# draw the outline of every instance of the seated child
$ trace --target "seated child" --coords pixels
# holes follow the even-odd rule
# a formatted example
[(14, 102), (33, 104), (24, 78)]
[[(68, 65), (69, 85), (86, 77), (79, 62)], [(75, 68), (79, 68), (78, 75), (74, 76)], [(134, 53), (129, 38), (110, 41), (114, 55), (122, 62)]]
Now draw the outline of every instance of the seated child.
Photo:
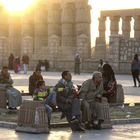
[(34, 100), (45, 101), (44, 104), (45, 102), (45, 106), (47, 110), (48, 114), (48, 120), (50, 124), (51, 115), (52, 111), (52, 106), (51, 108), (50, 103), (51, 105), (55, 105), (55, 94), (49, 94), (49, 90), (45, 85), (45, 81), (41, 80), (37, 82), (37, 87), (34, 92), (34, 97), (33, 95)]

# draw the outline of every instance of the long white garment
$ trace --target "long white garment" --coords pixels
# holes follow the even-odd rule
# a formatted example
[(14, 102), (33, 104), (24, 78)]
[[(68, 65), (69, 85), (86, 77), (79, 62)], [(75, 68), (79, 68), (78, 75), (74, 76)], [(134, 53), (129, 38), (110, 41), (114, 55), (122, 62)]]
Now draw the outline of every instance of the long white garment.
[(17, 107), (21, 105), (22, 101), (22, 97), (20, 92), (16, 89), (12, 87), (9, 87), (7, 90), (7, 96), (9, 107)]

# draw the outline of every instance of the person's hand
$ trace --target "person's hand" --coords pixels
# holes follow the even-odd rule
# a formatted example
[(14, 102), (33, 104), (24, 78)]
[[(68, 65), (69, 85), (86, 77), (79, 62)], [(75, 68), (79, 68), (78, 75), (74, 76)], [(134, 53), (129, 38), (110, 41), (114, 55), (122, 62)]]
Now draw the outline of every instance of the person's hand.
[(98, 95), (95, 97), (100, 98), (102, 97), (101, 94), (96, 94)]

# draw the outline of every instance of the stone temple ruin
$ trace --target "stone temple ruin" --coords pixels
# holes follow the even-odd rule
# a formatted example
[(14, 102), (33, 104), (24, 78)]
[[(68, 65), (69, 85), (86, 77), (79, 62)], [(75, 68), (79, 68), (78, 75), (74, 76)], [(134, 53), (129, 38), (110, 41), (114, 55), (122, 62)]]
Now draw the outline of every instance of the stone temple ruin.
[(90, 12), (91, 7), (88, 4), (88, 0), (39, 0), (37, 4), (29, 11), (27, 11), (24, 15), (20, 16), (14, 16), (6, 14), (2, 7), (0, 9), (0, 56), (0, 60), (2, 65), (7, 63), (7, 58), (11, 52), (16, 56), (21, 56), (26, 52), (30, 57), (30, 68), (33, 69), (36, 65), (39, 60), (45, 60), (45, 59), (49, 60), (51, 69), (73, 69), (73, 63), (74, 57), (77, 51), (81, 56), (83, 60), (91, 57), (90, 32), (90, 25), (91, 21)]
[[(91, 72), (97, 69), (98, 61), (101, 57), (106, 60), (115, 68), (113, 69), (117, 72), (126, 73), (130, 72), (130, 63), (132, 58), (135, 53), (140, 53), (140, 16), (140, 9), (124, 10), (101, 11), (101, 15), (99, 19), (99, 37), (96, 38), (95, 54), (96, 55), (92, 56), (91, 51), (91, 41), (90, 28), (91, 18), (90, 13), (91, 7), (88, 3), (88, 0), (38, 0), (38, 3), (35, 5), (23, 15), (11, 15), (7, 13), (1, 5), (0, 10), (0, 65), (6, 65), (8, 61), (8, 56), (12, 53), (16, 56), (22, 57), (23, 54), (26, 53), (30, 56), (30, 69), (35, 69), (38, 60), (49, 60), (50, 66), (50, 70), (62, 70), (67, 69), (73, 71), (74, 67), (74, 57), (77, 52), (81, 55), (81, 70), (84, 72)], [(111, 34), (110, 38), (109, 49), (107, 46), (105, 39), (105, 32), (106, 28), (105, 23), (107, 17), (110, 17), (111, 22), (110, 29)], [(130, 38), (130, 22), (133, 17), (134, 19), (134, 28), (135, 34), (134, 38)], [(122, 17), (122, 35), (118, 35), (119, 27), (119, 21)]]
[[(140, 18), (139, 13), (140, 15), (140, 9), (130, 9), (128, 10), (115, 10), (101, 11), (101, 15), (99, 19), (99, 38), (98, 36), (96, 40), (95, 55), (96, 60), (98, 58), (102, 58), (108, 60), (108, 61), (114, 68), (117, 72), (125, 73), (129, 73), (131, 68), (131, 62), (134, 56), (135, 53), (140, 54)], [(110, 19), (110, 33), (109, 48), (107, 49), (105, 41), (105, 33), (106, 27), (105, 22), (107, 17), (111, 18)], [(131, 21), (133, 17), (134, 23), (133, 27), (134, 31), (134, 38), (130, 38), (131, 26)], [(122, 26), (121, 24), (122, 34), (120, 35), (118, 34), (119, 30), (119, 22), (121, 18), (122, 20)]]

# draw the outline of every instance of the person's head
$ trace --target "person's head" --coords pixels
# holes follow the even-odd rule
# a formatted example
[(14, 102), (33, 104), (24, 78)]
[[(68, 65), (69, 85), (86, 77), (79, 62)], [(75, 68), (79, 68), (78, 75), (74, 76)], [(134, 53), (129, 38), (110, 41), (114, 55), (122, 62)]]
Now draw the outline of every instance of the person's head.
[(8, 67), (7, 66), (3, 66), (2, 68), (2, 72), (3, 74), (7, 74), (8, 72)]
[(63, 79), (65, 79), (67, 81), (71, 81), (72, 77), (71, 73), (68, 71), (63, 71), (61, 75)]
[(41, 80), (39, 80), (36, 85), (37, 87), (37, 88), (41, 89), (45, 89), (45, 81)]
[(96, 85), (100, 85), (103, 79), (102, 78), (102, 73), (98, 71), (94, 71), (96, 72), (93, 72), (93, 74), (92, 78)]
[(41, 74), (41, 70), (42, 69), (38, 68), (35, 70), (35, 74), (38, 76), (42, 75)]
[(134, 56), (134, 60), (138, 61), (138, 54), (135, 54)]
[(114, 74), (114, 72), (112, 68), (109, 64), (104, 64), (103, 67), (103, 74), (106, 75), (110, 75)]
[(102, 65), (103, 64), (103, 60), (101, 58), (100, 60), (100, 64)]

